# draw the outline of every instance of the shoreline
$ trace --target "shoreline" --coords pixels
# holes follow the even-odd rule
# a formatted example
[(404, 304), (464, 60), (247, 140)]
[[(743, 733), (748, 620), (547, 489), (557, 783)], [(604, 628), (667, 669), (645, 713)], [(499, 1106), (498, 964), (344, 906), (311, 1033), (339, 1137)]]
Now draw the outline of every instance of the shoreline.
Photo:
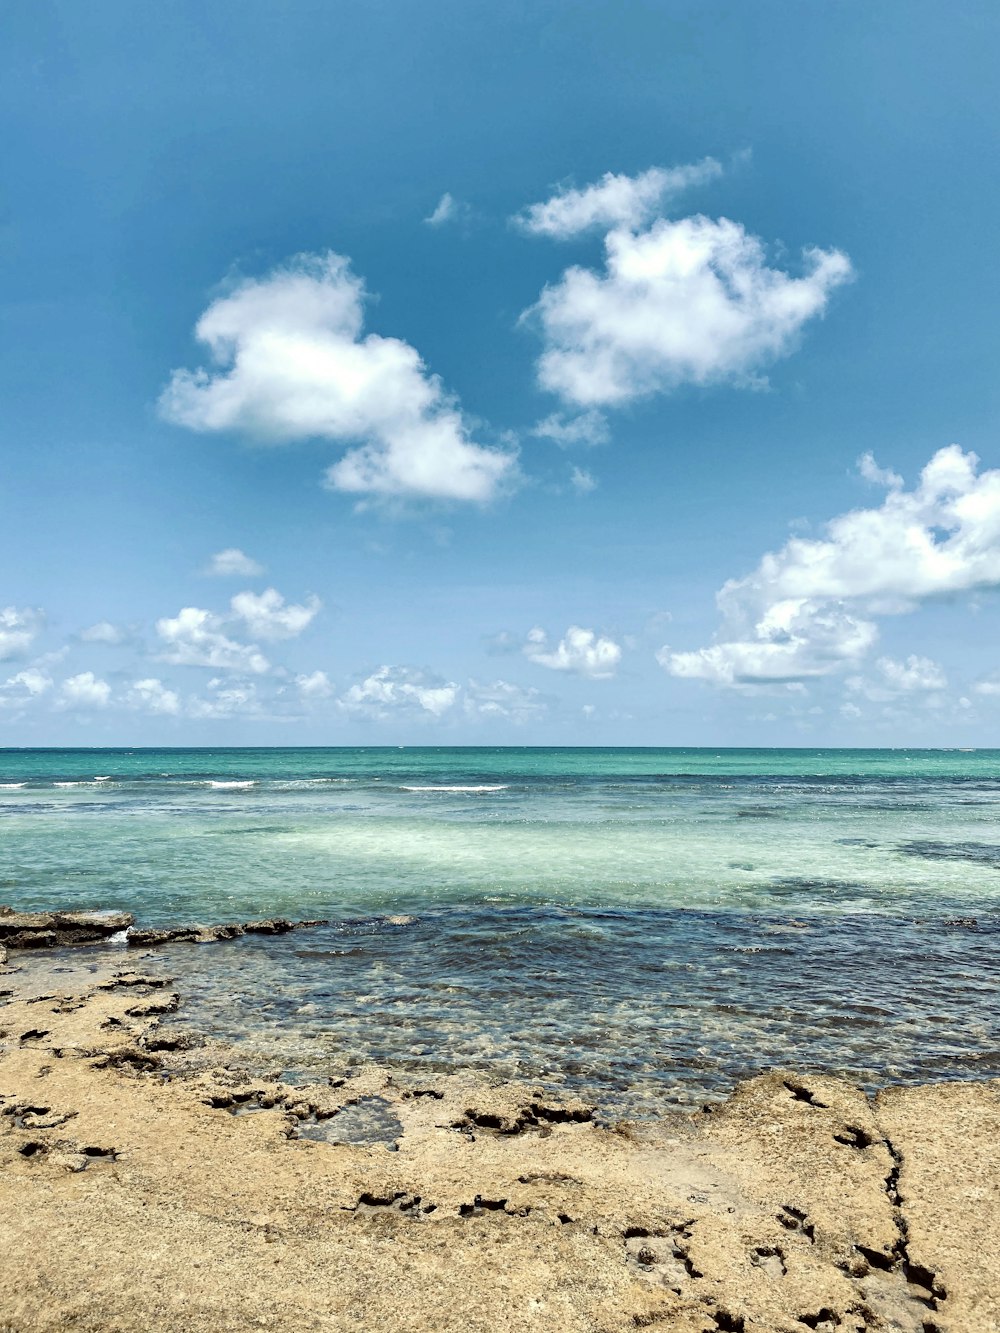
[(1000, 1329), (1000, 1257), (982, 1242), (1000, 1229), (1000, 1175), (993, 1152), (1000, 1130), (1000, 1080), (888, 1088), (872, 1099), (840, 1079), (777, 1070), (746, 1081), (706, 1114), (672, 1113), (655, 1122), (604, 1124), (592, 1105), (533, 1086), (460, 1073), (432, 1077), (367, 1065), (331, 1082), (291, 1086), (260, 1075), (231, 1046), (191, 1041), (160, 1021), (184, 1004), (153, 952), (19, 950), (0, 973), (0, 1239), (7, 1261), (0, 1276), (2, 1330), (333, 1329), (590, 1330), (599, 1333), (646, 1327), (690, 1333), (900, 1329), (910, 1333), (980, 1333)]

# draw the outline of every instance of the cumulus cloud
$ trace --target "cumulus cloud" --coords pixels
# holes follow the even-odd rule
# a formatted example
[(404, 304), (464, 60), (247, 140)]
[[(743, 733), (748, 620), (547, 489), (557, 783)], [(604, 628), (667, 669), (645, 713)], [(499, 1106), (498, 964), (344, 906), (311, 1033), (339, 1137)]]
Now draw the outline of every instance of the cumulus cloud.
[[(918, 484), (908, 492), (895, 474), (870, 466), (869, 477), (890, 488), (880, 507), (850, 511), (828, 522), (823, 538), (792, 537), (779, 551), (765, 555), (752, 575), (727, 582), (716, 597), (724, 622), (718, 643), (689, 653), (662, 648), (657, 657), (669, 673), (734, 686), (800, 680), (845, 669), (865, 657), (878, 638), (877, 617), (909, 612), (925, 601), (1000, 587), (1000, 470), (978, 471), (979, 459), (954, 445), (939, 450), (923, 469)], [(915, 657), (901, 664), (884, 657), (878, 669), (893, 689), (936, 688), (915, 683), (935, 678), (936, 665)]]
[(268, 640), (274, 640), (295, 637), (308, 627), (320, 609), (321, 603), (317, 597), (312, 596), (302, 605), (286, 604), (283, 597), (272, 587), (259, 594), (248, 591), (238, 594), (231, 599), (232, 615), (242, 621), (251, 635)]
[(947, 685), (947, 679), (942, 666), (929, 658), (911, 654), (902, 662), (886, 657), (879, 658), (875, 664), (882, 677), (893, 690), (907, 692), (945, 689)]
[(529, 631), (523, 651), (535, 664), (555, 670), (572, 672), (597, 679), (613, 676), (621, 660), (622, 652), (621, 646), (608, 637), (600, 636), (594, 631), (574, 625), (570, 627), (556, 646), (551, 648), (545, 630), (536, 627)]
[(594, 409), (584, 413), (569, 417), (561, 413), (553, 413), (538, 422), (531, 432), (537, 437), (550, 439), (563, 448), (581, 444), (586, 445), (596, 445), (606, 443), (611, 436), (604, 415)]
[(192, 718), (205, 720), (235, 718), (253, 718), (262, 716), (264, 711), (255, 684), (251, 682), (234, 683), (218, 678), (209, 681), (207, 688), (210, 692), (207, 696), (194, 698), (189, 701), (188, 712)]
[(334, 688), (326, 673), (320, 669), (311, 673), (296, 675), (295, 682), (302, 699), (315, 700), (326, 698), (333, 694)]
[(470, 679), (465, 685), (431, 676), (414, 668), (383, 665), (345, 692), (337, 701), (339, 709), (349, 714), (380, 720), (402, 716), (437, 721), (454, 716), (463, 716), (472, 721), (505, 720), (519, 725), (543, 716), (549, 707), (539, 690), (498, 679), (488, 683)]
[(19, 608), (9, 606), (0, 610), (0, 660), (7, 660), (21, 656), (28, 650), (42, 628), (44, 617), (40, 610), (32, 608)]
[(134, 682), (126, 695), (125, 700), (128, 706), (150, 714), (177, 716), (182, 710), (180, 697), (175, 691), (167, 688), (159, 678), (146, 678)]
[(532, 687), (527, 688), (502, 680), (485, 683), (470, 680), (464, 692), (463, 706), (467, 716), (482, 719), (505, 719), (520, 724), (539, 718), (547, 712), (548, 704), (539, 691)]
[(60, 703), (65, 707), (105, 707), (109, 703), (112, 691), (110, 685), (105, 681), (96, 677), (92, 671), (85, 671), (64, 680), (60, 692)]
[(599, 182), (580, 189), (564, 188), (548, 200), (531, 205), (514, 219), (516, 226), (528, 233), (563, 240), (593, 229), (636, 228), (646, 223), (683, 191), (711, 180), (722, 174), (722, 164), (709, 157), (700, 162), (667, 169), (654, 167), (633, 177), (607, 172)]
[(82, 630), (79, 636), (83, 642), (96, 642), (114, 645), (121, 643), (125, 637), (122, 631), (108, 620), (102, 620)]
[(338, 704), (345, 712), (379, 718), (384, 718), (398, 713), (425, 714), (439, 718), (454, 707), (459, 697), (460, 686), (453, 682), (441, 682), (429, 680), (425, 673), (406, 667), (382, 665), (361, 682), (350, 687), (338, 700)]
[(157, 633), (165, 645), (161, 659), (176, 665), (198, 666), (263, 675), (270, 670), (270, 664), (255, 645), (241, 643), (227, 636), (222, 627), (223, 621), (210, 611), (195, 607), (181, 608), (176, 617), (161, 618), (156, 623)]
[(622, 405), (641, 397), (689, 384), (702, 386), (722, 382), (745, 386), (762, 385), (761, 369), (792, 351), (805, 324), (825, 311), (833, 290), (853, 276), (849, 259), (840, 251), (805, 248), (799, 276), (768, 266), (763, 242), (735, 221), (694, 216), (671, 220), (656, 214), (675, 189), (720, 172), (719, 164), (708, 161), (693, 166), (647, 172), (636, 177), (606, 176), (598, 185), (560, 194), (522, 214), (521, 225), (528, 231), (565, 238), (596, 225), (606, 229), (604, 271), (572, 266), (524, 314), (539, 325), (545, 345), (537, 367), (539, 384), (579, 410)]
[(48, 675), (36, 667), (31, 667), (17, 673), (5, 681), (4, 688), (8, 690), (21, 691), (28, 697), (37, 697), (45, 693), (52, 688), (53, 681)]
[(247, 279), (209, 306), (196, 325), (196, 337), (209, 348), (215, 369), (176, 370), (159, 403), (165, 418), (198, 431), (234, 430), (273, 444), (320, 437), (351, 447), (326, 473), (326, 484), (335, 490), (378, 497), (417, 497), (487, 502), (513, 483), (517, 468), (514, 453), (474, 443), (461, 411), (412, 346), (399, 339), (362, 333), (365, 290), (346, 258), (330, 253), (300, 256), (261, 279)]
[(825, 675), (858, 662), (869, 652), (877, 637), (877, 626), (851, 614), (841, 606), (829, 606), (807, 599), (791, 599), (766, 608), (748, 637), (728, 640), (691, 652), (674, 652), (665, 646), (656, 653), (657, 661), (674, 676), (704, 679), (718, 685), (731, 686), (788, 683)]
[(883, 656), (874, 663), (874, 676), (857, 675), (849, 677), (844, 681), (847, 693), (875, 703), (891, 704), (906, 696), (922, 698), (925, 704), (940, 705), (943, 701), (939, 692), (947, 688), (947, 677), (941, 665), (929, 658), (911, 654), (904, 662)]
[(825, 311), (831, 292), (851, 275), (851, 264), (841, 252), (807, 248), (801, 277), (767, 266), (762, 242), (731, 220), (695, 217), (672, 221), (661, 220), (646, 232), (612, 231), (606, 238), (606, 265), (604, 274), (580, 267), (569, 268), (558, 282), (544, 290), (532, 313), (538, 317), (546, 345), (538, 364), (539, 384), (579, 408), (619, 405), (686, 384), (705, 385), (726, 381), (739, 385), (760, 385), (760, 368), (792, 351), (805, 322)]
[(205, 570), (206, 575), (226, 577), (234, 576), (249, 577), (257, 577), (265, 572), (264, 567), (238, 548), (226, 548), (212, 556)]

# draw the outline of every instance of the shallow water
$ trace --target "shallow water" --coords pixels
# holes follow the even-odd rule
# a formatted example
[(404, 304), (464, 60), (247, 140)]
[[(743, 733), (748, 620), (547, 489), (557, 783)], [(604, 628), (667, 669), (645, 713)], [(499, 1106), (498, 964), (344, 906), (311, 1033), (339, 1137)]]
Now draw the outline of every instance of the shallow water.
[(361, 750), (0, 751), (0, 899), (18, 907), (114, 907), (134, 911), (142, 923), (244, 919), (257, 915), (325, 916), (335, 924), (308, 934), (170, 951), (187, 997), (182, 1020), (240, 1039), (286, 1067), (330, 1070), (368, 1058), (439, 1070), (467, 1066), (564, 1082), (625, 1110), (718, 1094), (744, 1073), (775, 1063), (839, 1070), (867, 1082), (1000, 1075), (995, 997), (1000, 875), (1000, 752), (367, 749)]

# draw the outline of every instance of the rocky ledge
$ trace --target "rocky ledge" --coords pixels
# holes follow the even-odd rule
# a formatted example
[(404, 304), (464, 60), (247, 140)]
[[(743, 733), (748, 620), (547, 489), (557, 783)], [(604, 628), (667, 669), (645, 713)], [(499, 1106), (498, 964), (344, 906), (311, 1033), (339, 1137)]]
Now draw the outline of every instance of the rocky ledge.
[(144, 972), (126, 970), (113, 950), (50, 959), (36, 949), (0, 981), (0, 1325), (1, 1333), (237, 1333), (260, 1328), (298, 1333), (636, 1333), (998, 1333), (1000, 1323), (1000, 1178), (995, 1149), (1000, 1133), (1000, 1081), (888, 1089), (873, 1099), (840, 1079), (783, 1070), (752, 1078), (707, 1112), (643, 1124), (607, 1123), (596, 1108), (535, 1083), (501, 1083), (479, 1075), (332, 1066), (323, 1083), (294, 1086), (210, 1040), (187, 1043), (172, 1022), (184, 999), (152, 962)]
[(131, 912), (18, 912), (7, 906), (0, 905), (0, 966), (7, 960), (7, 950), (48, 948), (99, 944), (124, 931), (124, 941), (128, 946), (149, 948), (174, 943), (205, 943), (229, 940), (248, 934), (278, 935), (295, 930), (329, 924), (326, 920), (292, 920), (280, 917), (214, 925), (193, 924), (159, 928), (136, 927)]
[(8, 906), (0, 905), (0, 946), (9, 949), (28, 949), (99, 943), (130, 927), (135, 920), (131, 913), (121, 912), (17, 912)]

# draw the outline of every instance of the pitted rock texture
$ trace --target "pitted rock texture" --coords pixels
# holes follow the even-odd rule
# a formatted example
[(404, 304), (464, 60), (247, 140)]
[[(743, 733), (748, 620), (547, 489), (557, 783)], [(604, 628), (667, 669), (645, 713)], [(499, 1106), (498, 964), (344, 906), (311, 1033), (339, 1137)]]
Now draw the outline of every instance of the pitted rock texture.
[(751, 1079), (706, 1113), (635, 1125), (602, 1123), (598, 1109), (532, 1083), (490, 1085), (479, 1075), (419, 1076), (371, 1067), (310, 1087), (289, 1087), (209, 1041), (176, 1042), (160, 1021), (184, 1000), (157, 971), (132, 972), (78, 960), (57, 973), (36, 953), (25, 955), (0, 1020), (0, 1330), (37, 1330), (306, 1330), (471, 1333), (618, 1333), (643, 1328), (680, 1333), (832, 1333), (1000, 1333), (1000, 1206), (994, 1148), (1000, 1134), (1000, 1083), (889, 1089), (873, 1101), (842, 1080), (782, 1071)]

